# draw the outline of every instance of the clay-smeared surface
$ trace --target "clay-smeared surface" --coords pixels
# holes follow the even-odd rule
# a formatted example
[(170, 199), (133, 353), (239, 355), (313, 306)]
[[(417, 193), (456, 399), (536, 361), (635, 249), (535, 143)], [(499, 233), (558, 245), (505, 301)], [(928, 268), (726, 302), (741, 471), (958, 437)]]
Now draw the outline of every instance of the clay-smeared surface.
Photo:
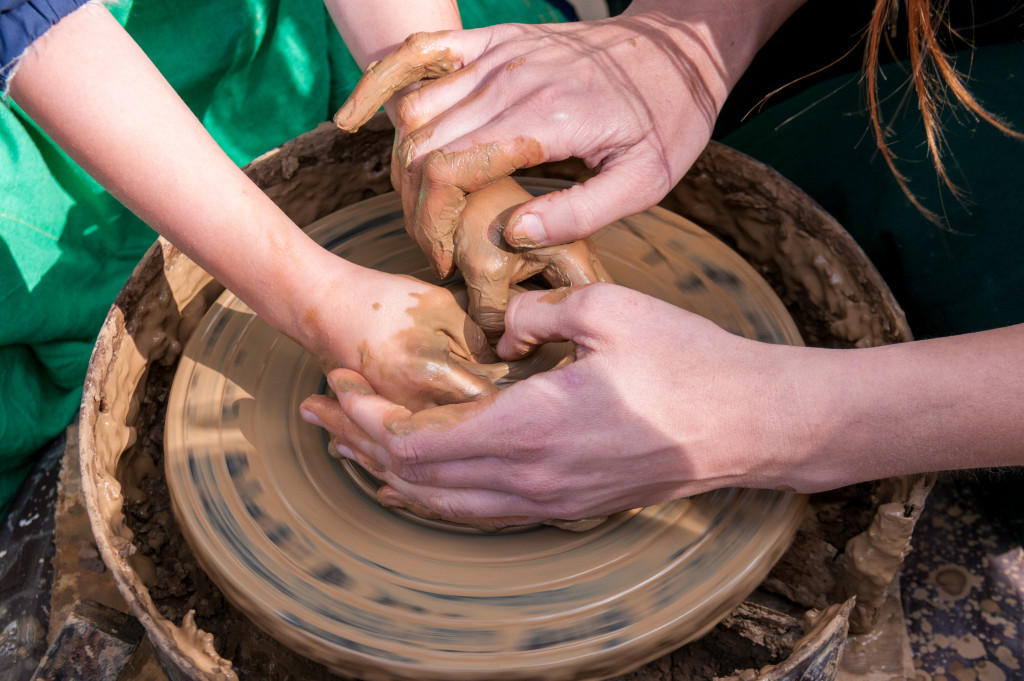
[[(119, 493), (131, 461), (148, 449), (159, 467), (147, 482), (147, 500), (160, 490), (167, 509), (160, 457), (168, 374), (175, 368), (179, 345), (188, 339), (201, 313), (209, 309), (218, 286), (180, 253), (161, 240), (149, 251), (123, 290), (104, 325), (91, 362), (82, 405), (82, 482), (85, 504), (103, 561), (129, 606), (146, 627), (155, 653), (173, 681), (207, 681), (226, 678), (237, 671), (241, 678), (335, 678), (254, 629), (245, 617), (231, 609), (196, 608), (204, 629), (216, 632), (216, 649), (235, 666), (203, 651), (201, 631), (171, 633), (195, 600), (218, 592), (201, 590), (187, 578), (191, 574), (201, 576), (187, 547), (175, 551), (175, 558), (154, 551), (153, 535), (170, 532), (169, 546), (183, 544), (172, 516), (149, 527), (138, 520), (140, 508)], [(768, 168), (731, 149), (712, 143), (667, 200), (670, 208), (697, 221), (738, 250), (766, 278), (783, 301), (810, 345), (833, 347), (866, 346), (910, 340), (910, 331), (889, 290), (848, 234), (805, 195)], [(254, 161), (245, 171), (297, 224), (304, 225), (341, 207), (390, 190), (389, 168), (394, 130), (380, 114), (355, 135), (344, 135), (329, 122)], [(753, 678), (764, 665), (778, 663), (790, 651), (801, 612), (788, 616), (760, 617), (743, 603), (708, 634), (628, 675), (646, 681), (667, 681), (682, 678)], [(872, 521), (872, 508), (893, 498), (884, 486), (865, 485), (812, 497), (812, 550), (779, 564), (763, 587), (807, 608), (829, 603), (829, 584), (843, 581), (830, 558)], [(567, 161), (530, 171), (545, 176), (580, 182), (593, 173), (580, 163)], [(144, 583), (133, 566), (139, 553), (155, 561), (165, 594)], [(845, 324), (853, 312), (874, 317), (868, 324)], [(805, 572), (829, 576), (820, 583), (807, 583)], [(815, 277), (791, 276), (795, 273), (818, 272)], [(1012, 656), (999, 647), (999, 660)], [(158, 506), (155, 518), (166, 516)]]
[[(308, 394), (323, 390), (322, 376), (314, 359), (259, 319), (227, 292), (215, 303), (184, 351), (168, 406), (165, 469), (179, 523), (207, 572), (248, 615), (292, 648), (347, 674), (369, 678), (447, 679), (494, 678), (495, 669), (510, 678), (600, 678), (631, 668), (707, 631), (759, 583), (791, 539), (805, 504), (803, 497), (771, 491), (727, 490), (618, 515), (587, 533), (571, 533), (548, 527), (501, 535), (460, 534), (409, 522), (361, 492), (327, 451), (324, 432), (300, 420), (298, 405)], [(728, 330), (769, 342), (800, 343), (798, 332), (773, 292), (739, 257), (691, 223), (660, 210), (616, 224), (595, 239), (598, 255), (616, 280), (709, 317)], [(365, 266), (432, 280), (426, 259), (405, 234), (398, 199), (384, 195), (345, 210), (312, 225), (309, 232), (328, 248)]]
[(454, 261), (466, 282), (468, 297), (467, 308), (470, 315), (483, 329), (488, 336), (496, 340), (504, 332), (504, 313), (508, 303), (507, 291), (511, 287), (539, 273), (554, 288), (601, 282), (612, 282), (612, 278), (601, 264), (591, 239), (584, 239), (566, 244), (534, 249), (514, 248), (508, 245), (503, 235), (507, 219), (514, 207), (530, 199), (531, 195), (512, 178), (502, 178), (478, 192), (466, 196), (459, 225), (454, 234)]

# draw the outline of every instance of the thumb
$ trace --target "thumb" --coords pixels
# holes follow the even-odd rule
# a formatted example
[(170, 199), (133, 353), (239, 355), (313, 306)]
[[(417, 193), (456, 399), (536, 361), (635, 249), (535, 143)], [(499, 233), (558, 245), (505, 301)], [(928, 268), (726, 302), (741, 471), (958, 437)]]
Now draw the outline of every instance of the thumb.
[(614, 221), (645, 210), (663, 198), (669, 187), (662, 188), (663, 183), (647, 184), (638, 179), (647, 175), (636, 171), (636, 165), (624, 159), (604, 169), (597, 175), (581, 184), (537, 197), (516, 208), (509, 218), (504, 233), (505, 240), (514, 247), (531, 248), (565, 243), (587, 237)]
[(505, 332), (499, 340), (496, 347), (497, 353), (505, 360), (515, 360), (526, 356), (545, 343), (567, 341), (579, 341), (581, 337), (587, 334), (585, 313), (580, 313), (579, 309), (585, 298), (591, 297), (591, 292), (604, 284), (582, 286), (574, 286), (544, 291), (531, 291), (518, 294), (510, 300), (505, 317)]

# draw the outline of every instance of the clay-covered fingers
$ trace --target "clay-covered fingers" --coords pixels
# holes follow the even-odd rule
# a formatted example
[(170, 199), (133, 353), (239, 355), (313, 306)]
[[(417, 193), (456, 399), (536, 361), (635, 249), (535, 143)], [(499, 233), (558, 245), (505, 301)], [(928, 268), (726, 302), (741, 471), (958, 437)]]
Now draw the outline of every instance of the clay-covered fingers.
[(488, 363), (496, 361), (497, 357), (483, 329), (465, 314), (459, 306), (451, 292), (444, 289), (436, 289), (433, 295), (425, 298), (422, 303), (425, 313), (433, 319), (438, 333), (443, 333), (448, 339), (448, 352), (464, 359), (480, 363)]
[(438, 78), (462, 68), (462, 60), (444, 40), (448, 35), (447, 31), (430, 33), (418, 33), (410, 35), (401, 46), (380, 60), (369, 65), (349, 98), (334, 116), (334, 122), (340, 128), (348, 132), (354, 132), (370, 118), (397, 91), (422, 80)]
[(505, 316), (506, 328), (496, 347), (499, 356), (507, 360), (520, 359), (530, 354), (543, 344), (552, 342), (573, 341), (577, 343), (577, 360), (586, 347), (590, 332), (588, 317), (595, 318), (603, 311), (605, 293), (604, 284), (599, 283), (582, 286), (574, 286), (545, 291), (530, 291), (517, 295), (511, 300)]
[(583, 285), (597, 282), (614, 283), (612, 278), (599, 259), (594, 244), (588, 237), (568, 244), (530, 250), (531, 256), (544, 263), (543, 277), (554, 288)]
[(473, 319), (483, 330), (486, 335), (495, 341), (501, 336), (505, 328), (505, 313), (509, 298), (509, 286), (508, 279), (493, 280), (478, 273), (474, 275), (465, 274), (468, 298), (468, 312)]
[(438, 276), (444, 280), (454, 272), (455, 233), (461, 222), (467, 203), (467, 194), (478, 192), (509, 175), (517, 169), (533, 165), (543, 160), (543, 151), (537, 142), (529, 138), (520, 137), (512, 140), (476, 146), (466, 151), (452, 152), (437, 149), (427, 154), (417, 168), (414, 149), (407, 140), (399, 146), (398, 157), (404, 168), (399, 173), (402, 183), (400, 191), (404, 197), (414, 197), (415, 201), (411, 221), (411, 229), (419, 245), (427, 255)]
[(495, 392), (498, 388), (487, 379), (474, 374), (456, 361), (435, 362), (428, 361), (403, 377), (407, 389), (396, 392), (397, 399), (414, 411), (419, 411), (437, 406), (475, 401)]
[(360, 347), (358, 361), (344, 365), (357, 369), (374, 387), (377, 393), (414, 411), (440, 405), (476, 400), (498, 389), (491, 382), (467, 370), (461, 360), (480, 363), (494, 362), (497, 358), (484, 333), (459, 306), (451, 292), (410, 279), (418, 291), (412, 294), (415, 304), (400, 311), (401, 325), (388, 335), (365, 342)]
[[(451, 492), (435, 490), (426, 497), (440, 502), (430, 506), (400, 492), (389, 484), (379, 490), (377, 496), (378, 502), (387, 507), (404, 509), (422, 518), (443, 520), (473, 527), (486, 531), (495, 531), (514, 526), (534, 524), (545, 520), (528, 516), (478, 517), (467, 516), (457, 511), (456, 504), (444, 501), (451, 496)], [(417, 490), (422, 494), (424, 490)]]

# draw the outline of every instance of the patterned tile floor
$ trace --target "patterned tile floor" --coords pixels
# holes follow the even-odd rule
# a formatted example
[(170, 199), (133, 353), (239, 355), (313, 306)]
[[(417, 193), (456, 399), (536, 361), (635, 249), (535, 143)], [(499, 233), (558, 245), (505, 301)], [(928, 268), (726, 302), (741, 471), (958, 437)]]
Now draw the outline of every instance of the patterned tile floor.
[(932, 492), (915, 531), (912, 552), (905, 563), (902, 579), (903, 601), (918, 681), (995, 681), (1024, 680), (1024, 551), (1005, 522), (988, 512), (979, 485), (962, 478), (943, 477)]

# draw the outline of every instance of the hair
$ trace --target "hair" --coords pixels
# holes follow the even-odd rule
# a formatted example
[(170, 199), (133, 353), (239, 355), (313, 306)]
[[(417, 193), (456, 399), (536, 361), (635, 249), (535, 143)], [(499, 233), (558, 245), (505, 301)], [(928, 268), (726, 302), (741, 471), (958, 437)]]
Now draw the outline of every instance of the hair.
[[(922, 117), (928, 154), (941, 181), (961, 201), (964, 193), (951, 179), (944, 163), (944, 156), (947, 149), (939, 114), (948, 102), (947, 93), (951, 93), (957, 102), (978, 118), (985, 121), (1006, 135), (1019, 139), (1024, 137), (1001, 118), (985, 109), (965, 86), (965, 76), (957, 70), (953, 59), (940, 45), (940, 36), (945, 33), (954, 38), (963, 39), (949, 23), (947, 17), (949, 0), (904, 0), (909, 47), (910, 77)], [(939, 222), (938, 218), (920, 202), (910, 189), (907, 178), (896, 168), (896, 157), (888, 144), (886, 126), (882, 119), (879, 94), (880, 56), (883, 43), (892, 51), (891, 37), (894, 32), (900, 9), (900, 0), (877, 0), (866, 33), (867, 40), (864, 61), (866, 93), (872, 133), (883, 158), (903, 191), (915, 207), (932, 221)]]

